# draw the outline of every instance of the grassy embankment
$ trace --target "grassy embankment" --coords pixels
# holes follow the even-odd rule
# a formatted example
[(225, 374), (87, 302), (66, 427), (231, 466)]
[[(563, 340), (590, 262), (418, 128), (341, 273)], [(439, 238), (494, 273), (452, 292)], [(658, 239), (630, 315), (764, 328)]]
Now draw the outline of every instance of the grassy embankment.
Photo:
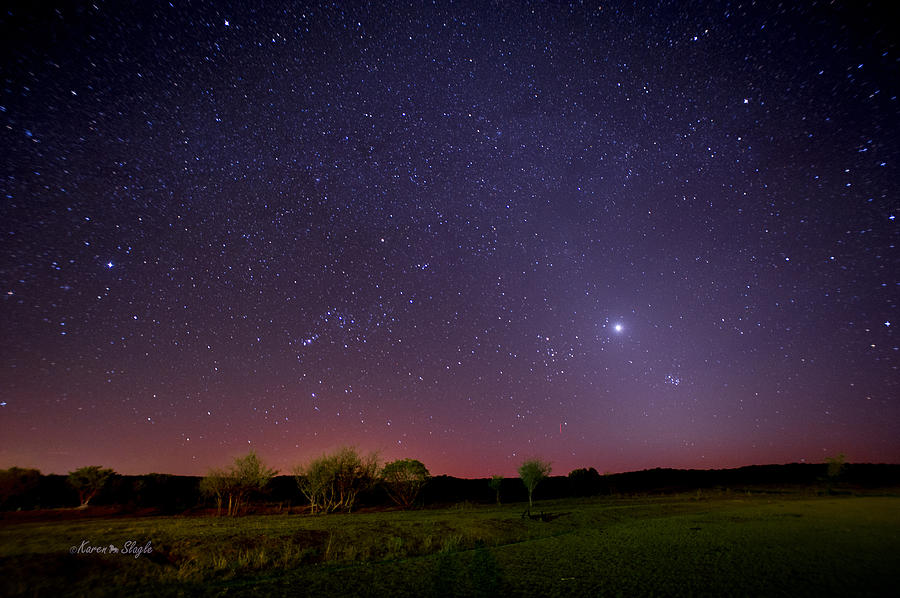
[[(728, 495), (713, 498), (679, 497), (547, 501), (536, 506), (554, 516), (549, 522), (521, 519), (523, 505), (483, 506), (403, 512), (358, 513), (322, 516), (272, 515), (237, 518), (187, 517), (118, 517), (46, 522), (18, 521), (13, 517), (0, 521), (0, 594), (5, 595), (258, 595), (372, 596), (609, 595), (890, 595), (895, 591), (900, 563), (900, 497), (861, 497), (819, 498)], [(119, 554), (70, 554), (85, 539), (95, 546), (151, 543), (154, 552), (136, 557)]]

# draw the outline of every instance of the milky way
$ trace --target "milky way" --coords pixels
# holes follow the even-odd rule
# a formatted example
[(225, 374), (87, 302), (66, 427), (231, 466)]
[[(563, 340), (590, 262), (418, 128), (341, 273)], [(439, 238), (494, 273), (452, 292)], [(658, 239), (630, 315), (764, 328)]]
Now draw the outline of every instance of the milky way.
[(0, 20), (2, 42), (0, 272), (3, 296), (0, 365), (0, 466), (29, 466), (60, 473), (95, 462), (124, 473), (200, 474), (252, 449), (281, 471), (345, 444), (387, 458), (418, 457), (432, 472), (463, 476), (511, 475), (526, 456), (551, 460), (556, 474), (591, 465), (601, 471), (821, 460), (844, 452), (851, 461), (899, 461), (900, 453), (898, 194), (900, 49), (888, 15), (856, 3), (562, 3), (462, 2), (387, 8), (357, 3), (100, 3), (6, 9)]

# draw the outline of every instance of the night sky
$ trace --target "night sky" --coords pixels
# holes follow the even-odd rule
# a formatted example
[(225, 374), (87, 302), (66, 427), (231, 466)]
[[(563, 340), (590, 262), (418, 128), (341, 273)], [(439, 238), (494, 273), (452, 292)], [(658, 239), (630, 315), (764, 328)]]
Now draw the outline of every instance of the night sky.
[(900, 100), (900, 38), (886, 11), (860, 2), (451, 3), (392, 5), (153, 1), (6, 7), (0, 19), (0, 169), (0, 284), (0, 467), (27, 466), (58, 474), (95, 463), (126, 473), (202, 474), (252, 449), (281, 471), (346, 444), (385, 459), (418, 458), (434, 473), (470, 477), (512, 474), (527, 456), (550, 460), (557, 475), (588, 465), (611, 472), (657, 467), (706, 468), (801, 461), (818, 462), (843, 452), (850, 461), (900, 462), (900, 256)]

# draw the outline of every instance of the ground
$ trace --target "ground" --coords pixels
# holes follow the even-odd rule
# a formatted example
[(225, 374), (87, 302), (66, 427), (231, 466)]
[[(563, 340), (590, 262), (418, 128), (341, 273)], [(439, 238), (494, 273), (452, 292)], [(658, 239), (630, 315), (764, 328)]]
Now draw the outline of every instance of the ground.
[[(895, 572), (900, 570), (900, 496), (818, 496), (728, 493), (714, 495), (582, 499), (536, 502), (535, 513), (545, 512), (547, 521), (522, 518), (523, 504), (492, 506), (463, 503), (449, 508), (326, 515), (263, 515), (232, 518), (201, 516), (161, 517), (107, 516), (51, 520), (9, 516), (0, 521), (0, 594), (10, 596), (84, 595), (425, 596), (771, 595), (891, 595), (895, 589)], [(88, 552), (89, 545), (106, 553)]]

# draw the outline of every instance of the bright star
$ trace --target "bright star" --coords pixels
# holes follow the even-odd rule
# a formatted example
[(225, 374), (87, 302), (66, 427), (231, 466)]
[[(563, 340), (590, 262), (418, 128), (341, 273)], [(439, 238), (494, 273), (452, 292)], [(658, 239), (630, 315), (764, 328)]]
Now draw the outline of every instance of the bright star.
[(614, 328), (615, 332), (622, 332), (623, 328), (623, 325), (618, 323), (614, 325)]
[(114, 267), (114, 263), (110, 261), (111, 262), (107, 262), (106, 266), (108, 267), (106, 268), (112, 268)]

